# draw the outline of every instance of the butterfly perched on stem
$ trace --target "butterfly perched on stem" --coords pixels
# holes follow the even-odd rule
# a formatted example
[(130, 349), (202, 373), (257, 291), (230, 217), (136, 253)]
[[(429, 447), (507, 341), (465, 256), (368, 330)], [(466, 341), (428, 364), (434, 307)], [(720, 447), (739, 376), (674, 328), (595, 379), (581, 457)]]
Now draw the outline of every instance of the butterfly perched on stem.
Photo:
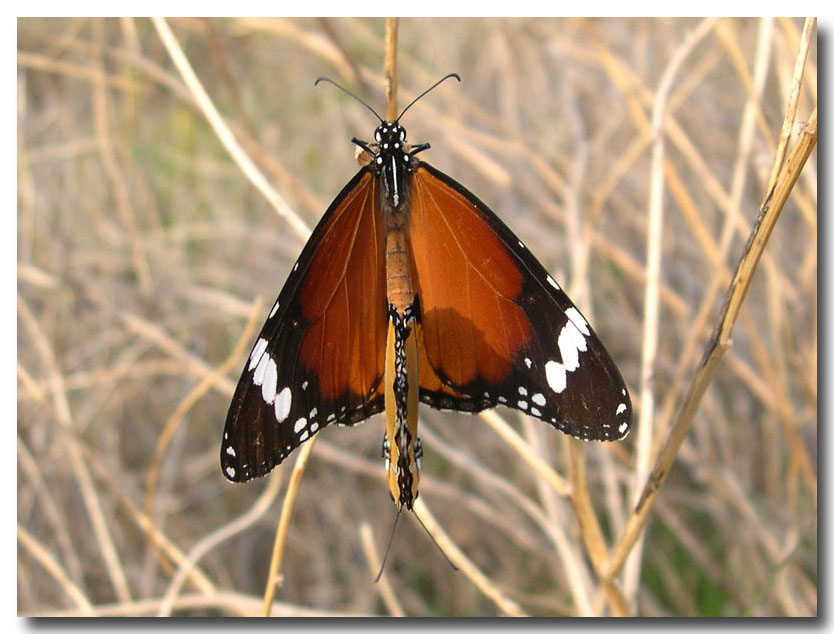
[(556, 282), (511, 230), (469, 190), (418, 157), (430, 144), (410, 145), (399, 118), (420, 98), (452, 73), (421, 94), (393, 121), (380, 120), (371, 142), (352, 140), (364, 153), (364, 166), (338, 194), (317, 225), (281, 291), (246, 362), (229, 409), (221, 447), (221, 465), (226, 478), (239, 482), (266, 474), (301, 444), (330, 424), (354, 425), (383, 410), (387, 418), (383, 446), (389, 490), (398, 508), (411, 508), (418, 492), (422, 447), (417, 433), (418, 401), (435, 408), (473, 413), (502, 404), (542, 420), (571, 435), (585, 440), (617, 440), (626, 436), (632, 424), (632, 404), (620, 372), (584, 317)]

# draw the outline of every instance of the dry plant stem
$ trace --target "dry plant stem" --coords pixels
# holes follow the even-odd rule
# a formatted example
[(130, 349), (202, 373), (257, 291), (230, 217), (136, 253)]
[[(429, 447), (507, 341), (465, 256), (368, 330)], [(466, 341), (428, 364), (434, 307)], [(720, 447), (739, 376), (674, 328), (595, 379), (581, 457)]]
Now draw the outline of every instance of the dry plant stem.
[(61, 61), (57, 61), (45, 58), (41, 55), (23, 52), (18, 52), (16, 61), (19, 67), (57, 74), (73, 79), (87, 81), (94, 83), (102, 82), (109, 87), (116, 88), (128, 94), (141, 94), (145, 90), (142, 84), (132, 81), (128, 81), (106, 74), (104, 71), (81, 67)]
[(306, 240), (310, 233), (310, 229), (285, 200), (269, 183), (242, 148), (221, 116), (203, 87), (164, 18), (152, 18), (154, 25), (171, 57), (198, 105), (220, 141), (243, 172), (258, 189), (281, 217), (287, 221), (299, 238)]
[(317, 437), (313, 436), (300, 449), (283, 502), (275, 539), (270, 567), (267, 579), (262, 607), (262, 616), (270, 616), (272, 604), (276, 588), (281, 581), (281, 569), (285, 544), (294, 505), (298, 490), (305, 467), (314, 446)]
[[(592, 562), (595, 571), (598, 576), (608, 558), (607, 546), (589, 495), (587, 485), (586, 466), (584, 448), (579, 440), (572, 438), (565, 438), (570, 480), (573, 487), (570, 499), (579, 524), (583, 542)], [(603, 592), (614, 616), (623, 617), (628, 616), (625, 600), (618, 588), (610, 581), (603, 579), (601, 583)], [(599, 615), (602, 607), (595, 604), (593, 614)]]
[[(200, 376), (211, 376), (214, 372), (214, 368), (182, 345), (159, 326), (136, 315), (125, 311), (117, 314), (120, 321), (124, 323), (127, 328), (144, 339), (153, 343), (163, 351), (182, 364), (187, 372)], [(220, 393), (231, 398), (235, 386), (233, 382), (223, 376), (222, 380), (218, 380), (215, 386)], [(91, 298), (105, 308), (109, 305), (105, 301)]]
[[(569, 243), (575, 245), (570, 251), (570, 267), (573, 274), (570, 293), (579, 306), (584, 306), (588, 319), (593, 319), (588, 288), (588, 264), (594, 226), (587, 219), (583, 222), (580, 211), (579, 195), (586, 172), (589, 152), (586, 132), (576, 108), (576, 97), (565, 99), (566, 119), (570, 125), (573, 142), (573, 156), (569, 179), (564, 189), (565, 219)], [(583, 444), (565, 436), (562, 445), (567, 455), (568, 473), (571, 489), (571, 499), (585, 544), (592, 548), (591, 557), (593, 565), (597, 565), (594, 554), (600, 555), (600, 560), (605, 560), (607, 553), (599, 524), (588, 494), (585, 461), (585, 450)], [(575, 605), (581, 615), (596, 616), (602, 608), (602, 604), (592, 602), (592, 583), (582, 583), (583, 578), (590, 580), (590, 573), (586, 571), (570, 580)], [(555, 504), (547, 503), (551, 498), (542, 496), (552, 522), (559, 521), (555, 516)]]
[(806, 61), (812, 38), (816, 25), (816, 18), (806, 18), (803, 29), (799, 51), (796, 58), (792, 83), (788, 103), (787, 112), (783, 122), (778, 145), (767, 186), (765, 192), (770, 192), (781, 169), (787, 149), (795, 119)]
[(767, 198), (761, 209), (729, 288), (719, 321), (674, 423), (658, 456), (640, 499), (614, 549), (605, 570), (605, 577), (610, 578), (618, 572), (646, 523), (653, 502), (668, 473), (680, 447), (688, 431), (701, 399), (712, 378), (720, 360), (730, 344), (730, 333), (772, 230), (790, 193), (804, 165), (816, 144), (817, 132), (817, 113), (814, 109)]
[(413, 511), (420, 519), (437, 542), (440, 548), (459, 569), (459, 573), (465, 576), (488, 598), (504, 613), (509, 616), (526, 616), (520, 606), (501, 591), (492, 580), (485, 576), (475, 565), (457, 546), (437, 522), (433, 515), (426, 506), (421, 496), (415, 502)]
[(263, 301), (258, 297), (253, 305), (246, 325), (233, 350), (226, 360), (210, 374), (205, 376), (189, 393), (180, 403), (165, 425), (157, 441), (154, 455), (148, 470), (145, 493), (144, 510), (147, 516), (153, 520), (154, 516), (154, 503), (157, 483), (163, 460), (169, 444), (180, 424), (192, 407), (234, 366), (251, 340), (258, 323), (257, 319), (260, 314)]
[(608, 557), (608, 552), (603, 535), (591, 502), (589, 492), (587, 487), (586, 464), (582, 447), (573, 447), (569, 446), (582, 442), (572, 438), (566, 438), (568, 445), (567, 452), (569, 476), (573, 486), (570, 498), (579, 523), (584, 544), (594, 568), (598, 574)]
[[(95, 456), (87, 456), (91, 467), (99, 479), (106, 485), (113, 496), (120, 501), (124, 509), (140, 531), (166, 556), (167, 560), (177, 565), (182, 564), (186, 557), (176, 544), (154, 526), (150, 518), (142, 512), (129, 496), (125, 493), (120, 485), (112, 480), (110, 471), (95, 460)], [(190, 580), (200, 593), (209, 594), (217, 592), (213, 583), (200, 568), (192, 567), (189, 572)]]
[(127, 579), (111, 534), (95, 487), (84, 459), (82, 450), (74, 435), (75, 427), (60, 369), (54, 351), (31, 310), (21, 296), (18, 294), (18, 312), (20, 323), (29, 334), (36, 349), (44, 363), (53, 392), (53, 407), (62, 438), (65, 442), (67, 454), (92, 528), (95, 541), (99, 549), (116, 596), (123, 601), (131, 600)]
[[(101, 77), (94, 83), (93, 98), (93, 115), (99, 152), (111, 185), (117, 209), (130, 245), (134, 271), (139, 283), (140, 290), (145, 297), (149, 297), (153, 289), (150, 269), (146, 255), (142, 251), (136, 225), (136, 215), (130, 201), (130, 195), (117, 161), (110, 132), (107, 89)], [(103, 39), (103, 17), (93, 21), (99, 41)], [(98, 67), (102, 68), (102, 60), (97, 48), (93, 56)]]
[(91, 616), (93, 610), (92, 606), (80, 588), (75, 585), (49, 551), (45, 548), (28, 532), (18, 524), (17, 529), (17, 538), (19, 543), (53, 578), (78, 607), (81, 616)]
[(384, 70), (386, 81), (387, 120), (394, 121), (397, 116), (397, 51), (398, 29), (398, 18), (386, 17)]
[[(18, 468), (20, 473), (19, 480), (22, 476), (29, 479), (36, 487), (38, 497), (43, 507), (43, 513), (53, 540), (57, 545), (60, 554), (60, 558), (67, 570), (67, 574), (70, 579), (83, 579), (83, 570), (80, 557), (69, 533), (65, 516), (54, 497), (51, 489), (45, 481), (38, 462), (26, 446), (24, 441), (18, 433), (17, 444)], [(46, 399), (42, 397), (41, 404), (50, 407)], [(21, 499), (18, 495), (18, 512), (21, 512)], [(25, 379), (20, 382), (25, 383)]]
[[(658, 433), (664, 433), (676, 402), (685, 385), (685, 376), (691, 365), (691, 360), (706, 333), (707, 324), (717, 293), (727, 283), (728, 277), (725, 266), (734, 233), (734, 228), (740, 213), (741, 200), (745, 187), (748, 163), (752, 145), (756, 112), (760, 112), (759, 104), (770, 65), (772, 20), (763, 18), (759, 31), (752, 88), (742, 114), (739, 135), (739, 148), (733, 172), (730, 197), (731, 207), (725, 215), (724, 225), (718, 247), (712, 246), (710, 260), (715, 269), (712, 279), (701, 301), (696, 317), (688, 326), (689, 335), (682, 349), (672, 381), (658, 417)], [(713, 245), (711, 237), (709, 244)]]
[[(257, 617), (261, 599), (240, 593), (218, 591), (203, 594), (187, 594), (178, 596), (174, 610), (201, 610), (205, 612), (218, 611), (241, 617)], [(162, 599), (153, 598), (142, 600), (96, 605), (92, 610), (92, 616), (105, 617), (152, 616), (157, 613)], [(316, 618), (331, 617), (343, 618), (348, 617), (370, 617), (375, 615), (365, 613), (338, 611), (329, 611), (302, 607), (296, 604), (276, 603), (273, 610), (276, 616), (287, 617), (312, 617)], [(89, 616), (76, 610), (56, 610), (21, 614), (19, 616), (66, 617)]]
[[(644, 297), (641, 363), (639, 419), (636, 432), (637, 437), (634, 475), (632, 485), (632, 503), (636, 502), (649, 470), (655, 430), (655, 392), (654, 381), (658, 339), (660, 307), (659, 294), (661, 271), (664, 184), (663, 169), (665, 158), (665, 147), (664, 122), (666, 118), (669, 93), (683, 63), (701, 41), (713, 30), (716, 20), (712, 18), (702, 21), (686, 38), (677, 49), (663, 72), (654, 99), (651, 126), (654, 141), (651, 158), (646, 272), (647, 280)], [(626, 568), (623, 589), (627, 601), (633, 605), (639, 583), (642, 549), (642, 536), (634, 547)]]
[[(355, 76), (355, 66), (338, 46), (328, 38), (304, 28), (299, 28), (295, 21), (283, 18), (235, 18), (232, 23), (234, 33), (246, 36), (252, 33), (265, 33), (270, 36), (288, 40), (298, 45), (326, 63), (331, 64), (337, 68), (339, 73), (346, 77), (351, 78)], [(363, 81), (360, 75), (359, 82)]]
[(548, 464), (541, 459), (525, 440), (510, 427), (502, 417), (493, 410), (485, 410), (477, 414), (539, 475), (544, 478), (559, 495), (564, 497), (569, 495), (571, 488), (569, 483), (555, 472)]
[[(369, 570), (371, 575), (375, 575), (380, 571), (381, 562), (376, 549), (375, 542), (372, 529), (368, 523), (364, 522), (360, 526), (360, 533), (363, 550), (368, 564)], [(399, 602), (384, 571), (375, 585), (375, 590), (377, 591), (391, 616), (400, 617), (405, 616), (405, 612)]]
[(194, 545), (185, 560), (181, 562), (176, 574), (172, 580), (159, 608), (158, 616), (169, 616), (179, 595), (180, 590), (187, 577), (189, 577), (197, 563), (204, 555), (224, 541), (245, 530), (265, 515), (274, 502), (280, 489), (283, 479), (283, 471), (278, 470), (270, 478), (267, 486), (253, 505), (248, 511), (231, 522), (215, 530)]
[(145, 493), (144, 510), (148, 517), (153, 517), (153, 507), (157, 482), (163, 459), (169, 443), (188, 411), (235, 365), (253, 336), (263, 303), (261, 298), (257, 298), (252, 307), (246, 326), (229, 356), (210, 374), (204, 376), (202, 380), (198, 383), (180, 403), (165, 425), (162, 432), (158, 438), (153, 458), (149, 467)]

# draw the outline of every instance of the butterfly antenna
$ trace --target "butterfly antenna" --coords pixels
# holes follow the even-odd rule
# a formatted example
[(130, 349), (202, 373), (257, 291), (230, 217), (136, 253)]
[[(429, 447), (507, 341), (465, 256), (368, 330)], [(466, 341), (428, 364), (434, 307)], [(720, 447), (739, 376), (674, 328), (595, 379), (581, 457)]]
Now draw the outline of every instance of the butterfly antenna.
[(447, 561), (454, 571), (458, 571), (459, 569), (452, 561), (436, 540), (432, 533), (431, 533), (417, 513), (416, 512), (412, 514), (418, 521), (430, 538), (431, 540)]
[(440, 84), (446, 80), (453, 77), (460, 82), (461, 80), (458, 74), (454, 73), (450, 73), (445, 76), (439, 80), (409, 103), (400, 114), (395, 121), (397, 124), (401, 118), (410, 107), (429, 92), (435, 88)]
[(327, 77), (322, 76), (317, 78), (314, 84), (316, 86), (321, 82), (327, 82), (335, 86), (359, 102), (367, 108), (379, 119), (380, 123), (384, 123), (384, 121), (373, 108), (360, 98), (339, 84)]
[(402, 508), (400, 508), (395, 515), (395, 519), (392, 526), (383, 559), (380, 569), (374, 580), (374, 583), (377, 583), (381, 577), (388, 556), (397, 524), (399, 519), (402, 512)]

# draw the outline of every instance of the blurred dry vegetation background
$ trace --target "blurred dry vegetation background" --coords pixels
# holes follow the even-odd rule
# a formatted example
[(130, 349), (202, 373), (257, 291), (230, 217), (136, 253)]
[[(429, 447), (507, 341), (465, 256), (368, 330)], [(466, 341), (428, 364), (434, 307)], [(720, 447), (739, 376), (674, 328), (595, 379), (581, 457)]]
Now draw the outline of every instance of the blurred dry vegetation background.
[[(219, 443), (230, 396), (251, 343), (304, 243), (229, 157), (175, 68), (154, 24), (146, 19), (20, 19), (18, 23), (18, 608), (22, 615), (234, 615), (259, 613), (276, 524), (295, 456), (268, 477), (242, 486), (227, 483), (219, 467)], [(410, 110), (403, 121), (412, 142), (432, 142), (422, 157), (471, 189), (505, 220), (588, 315), (631, 387), (639, 426), (653, 100), (665, 69), (696, 28), (703, 31), (674, 74), (663, 127), (665, 147), (660, 305), (649, 450), (655, 452), (700, 359), (763, 196), (786, 105), (804, 20), (588, 19), (403, 19), (399, 24), (400, 107), (445, 73), (458, 72), (464, 81), (446, 83)], [(806, 616), (817, 613), (817, 188), (815, 153), (799, 178), (761, 262), (724, 357), (655, 505), (642, 546), (615, 581), (632, 614)], [(382, 584), (372, 582), (395, 513), (383, 477), (380, 416), (354, 428), (330, 427), (320, 434), (300, 484), (273, 613), (284, 615), (498, 615), (512, 602), (520, 613), (550, 616), (611, 613), (588, 556), (565, 483), (567, 438), (554, 429), (505, 408), (495, 412), (517, 432), (517, 450), (480, 418), (422, 409), (421, 430), (425, 451), (420, 495), (450, 538), (477, 566), (505, 605), (450, 566), (412, 517), (400, 522)], [(177, 19), (167, 22), (214, 103), (248, 155), (310, 228), (357, 168), (350, 136), (369, 139), (376, 122), (362, 106), (315, 78), (328, 74), (383, 112), (384, 19)], [(622, 444), (583, 444), (591, 502), (610, 547), (634, 504), (638, 428)], [(816, 41), (813, 37), (796, 120), (805, 120), (816, 104)], [(531, 455), (554, 470), (546, 479)]]

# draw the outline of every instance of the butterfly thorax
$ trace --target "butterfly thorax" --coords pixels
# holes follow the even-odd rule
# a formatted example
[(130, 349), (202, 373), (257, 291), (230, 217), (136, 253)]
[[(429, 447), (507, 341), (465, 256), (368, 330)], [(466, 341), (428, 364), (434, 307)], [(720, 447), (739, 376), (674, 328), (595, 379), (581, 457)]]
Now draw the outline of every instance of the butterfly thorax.
[(412, 169), (410, 163), (409, 148), (406, 142), (406, 132), (404, 128), (395, 122), (384, 122), (375, 131), (374, 135), (375, 143), (372, 147), (376, 152), (373, 162), (373, 167), (380, 176), (383, 186), (382, 194), (388, 207), (394, 211), (404, 209), (407, 205), (407, 194), (408, 174)]

